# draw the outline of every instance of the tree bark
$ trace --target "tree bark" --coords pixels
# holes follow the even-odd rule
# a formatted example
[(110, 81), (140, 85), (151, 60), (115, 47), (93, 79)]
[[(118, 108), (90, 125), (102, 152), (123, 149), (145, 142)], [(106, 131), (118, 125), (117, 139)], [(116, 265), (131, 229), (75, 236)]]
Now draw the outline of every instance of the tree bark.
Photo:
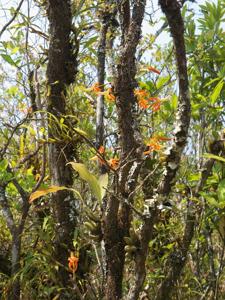
[[(163, 177), (154, 194), (146, 197), (146, 205), (148, 205), (148, 199), (151, 199), (151, 202), (156, 206), (153, 208), (149, 205), (149, 214), (146, 215), (140, 234), (140, 242), (141, 246), (139, 252), (136, 256), (135, 261), (136, 265), (135, 270), (136, 276), (134, 285), (130, 292), (129, 297), (130, 300), (137, 300), (145, 278), (145, 262), (148, 252), (148, 244), (152, 236), (152, 232), (154, 223), (157, 219), (158, 210), (157, 206), (166, 200), (172, 188), (174, 179), (178, 169), (182, 152), (186, 144), (190, 119), (190, 102), (186, 55), (184, 39), (184, 25), (180, 10), (180, 6), (178, 2), (173, 0), (160, 0), (159, 3), (166, 16), (174, 42), (178, 73), (179, 93), (178, 109), (177, 109), (173, 143), (167, 154), (163, 176)], [(192, 231), (192, 227), (188, 229), (191, 237)], [(161, 299), (166, 299), (168, 294), (164, 294), (165, 298)], [(152, 190), (154, 187), (147, 185)]]
[[(48, 90), (48, 112), (59, 120), (66, 112), (66, 105), (65, 101), (66, 93), (66, 86), (74, 82), (77, 64), (75, 58), (72, 53), (72, 47), (70, 39), (72, 17), (71, 12), (71, 4), (69, 0), (49, 0), (47, 10), (49, 21), (50, 43), (49, 47), (47, 72)], [(74, 198), (72, 193), (68, 191), (59, 191), (52, 196), (52, 201), (55, 223), (55, 258), (64, 267), (60, 267), (58, 272), (59, 280), (63, 286), (66, 286), (69, 277), (66, 269), (68, 256), (69, 252), (72, 248), (72, 241), (75, 224), (75, 217)], [(66, 165), (68, 161), (72, 161), (73, 152), (74, 148), (65, 141), (61, 139), (59, 131), (53, 129), (58, 127), (57, 126), (50, 114), (49, 121), (49, 138), (57, 138), (62, 141), (59, 143), (53, 143), (49, 145), (49, 165), (52, 184), (60, 186), (72, 186), (73, 182), (73, 176), (70, 167)]]
[(122, 34), (122, 38), (121, 51), (117, 68), (117, 73), (114, 82), (118, 119), (118, 123), (120, 134), (121, 158), (121, 165), (118, 178), (116, 178), (114, 186), (114, 194), (117, 196), (112, 196), (108, 199), (105, 216), (104, 229), (104, 238), (106, 254), (107, 272), (105, 295), (107, 300), (114, 300), (121, 299), (122, 295), (122, 284), (125, 255), (124, 246), (124, 236), (128, 236), (131, 215), (129, 206), (126, 201), (133, 201), (129, 196), (135, 188), (141, 164), (142, 146), (142, 142), (138, 128), (138, 123), (135, 116), (136, 107), (137, 103), (134, 94), (134, 89), (138, 86), (135, 79), (136, 71), (136, 65), (135, 58), (136, 48), (140, 39), (141, 33), (141, 26), (144, 15), (146, 1), (139, 0), (134, 2), (132, 17), (130, 10), (130, 2), (127, 0), (121, 2), (119, 9)]

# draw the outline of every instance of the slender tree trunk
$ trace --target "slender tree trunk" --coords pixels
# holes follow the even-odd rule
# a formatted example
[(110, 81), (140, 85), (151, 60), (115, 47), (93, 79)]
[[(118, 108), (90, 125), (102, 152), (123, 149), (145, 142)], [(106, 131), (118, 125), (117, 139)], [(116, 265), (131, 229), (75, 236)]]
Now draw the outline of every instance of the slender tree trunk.
[(118, 122), (120, 134), (121, 158), (121, 165), (118, 178), (115, 180), (114, 191), (116, 197), (112, 196), (108, 199), (107, 204), (104, 223), (104, 237), (106, 253), (107, 273), (105, 294), (107, 300), (114, 300), (121, 299), (122, 295), (122, 284), (125, 256), (124, 245), (124, 236), (128, 235), (131, 217), (130, 207), (126, 201), (132, 201), (132, 197), (129, 197), (135, 188), (140, 168), (140, 158), (142, 154), (142, 142), (138, 128), (138, 123), (135, 118), (136, 104), (136, 99), (134, 95), (134, 90), (137, 85), (135, 78), (136, 72), (136, 65), (135, 58), (136, 48), (140, 39), (141, 33), (141, 26), (144, 14), (145, 6), (145, 1), (135, 1), (132, 12), (130, 10), (130, 2), (127, 0), (120, 3), (119, 9), (122, 34), (122, 40), (121, 51), (118, 64), (116, 77), (114, 81), (117, 111), (118, 115)]
[[(66, 93), (66, 86), (70, 84), (74, 81), (76, 70), (76, 61), (72, 54), (72, 49), (70, 41), (71, 25), (72, 16), (71, 15), (71, 4), (69, 0), (48, 0), (48, 12), (49, 24), (50, 40), (47, 71), (48, 89), (48, 112), (59, 120), (66, 112), (66, 105), (65, 101)], [(66, 286), (68, 279), (68, 273), (65, 268), (67, 265), (67, 261), (69, 252), (72, 248), (72, 241), (75, 224), (75, 217), (74, 198), (71, 192), (65, 191), (56, 192), (52, 197), (52, 203), (54, 212), (55, 226), (55, 257), (63, 267), (59, 267), (59, 280), (63, 286)], [(73, 182), (72, 170), (66, 165), (68, 161), (72, 161), (74, 148), (60, 137), (60, 130), (56, 130), (58, 125), (50, 115), (49, 120), (49, 138), (60, 140), (60, 142), (53, 143), (49, 145), (49, 162), (52, 184), (60, 186), (71, 186)]]
[[(11, 268), (11, 276), (13, 276), (17, 274), (21, 267), (20, 261), (21, 249), (21, 236), (18, 230), (14, 229), (14, 232), (12, 236), (12, 246), (11, 255), (12, 259)], [(11, 293), (9, 299), (12, 300), (19, 300), (20, 298), (20, 281), (18, 277), (16, 277), (13, 281)]]
[[(197, 223), (196, 214), (196, 209), (193, 203), (190, 201), (187, 213), (184, 232), (182, 239), (178, 247), (176, 247), (169, 257), (166, 264), (166, 277), (162, 282), (159, 288), (155, 299), (158, 300), (171, 299), (171, 294), (174, 287), (181, 274), (182, 271), (186, 263), (188, 251), (193, 238), (194, 234), (195, 227)], [(201, 178), (194, 192), (190, 197), (199, 197), (200, 192), (204, 186), (208, 177), (210, 176), (214, 163), (214, 159), (209, 159), (203, 165), (201, 174)], [(224, 145), (223, 141), (219, 140), (214, 142), (211, 148), (211, 152), (217, 155), (224, 152)]]

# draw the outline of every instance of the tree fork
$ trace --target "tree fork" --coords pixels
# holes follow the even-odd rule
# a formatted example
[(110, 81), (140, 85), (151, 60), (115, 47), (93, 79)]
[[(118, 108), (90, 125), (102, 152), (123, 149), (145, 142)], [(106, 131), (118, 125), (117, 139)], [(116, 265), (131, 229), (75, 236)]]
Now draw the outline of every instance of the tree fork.
[(118, 9), (120, 13), (120, 19), (122, 34), (122, 41), (120, 57), (117, 67), (117, 73), (114, 80), (115, 88), (116, 104), (118, 116), (118, 122), (120, 134), (121, 156), (121, 167), (119, 171), (119, 179), (115, 185), (115, 195), (118, 197), (109, 197), (106, 209), (104, 227), (104, 237), (106, 253), (107, 271), (107, 284), (105, 292), (105, 296), (107, 300), (112, 300), (121, 299), (122, 295), (122, 284), (125, 256), (124, 245), (124, 236), (128, 235), (131, 215), (129, 205), (124, 202), (120, 203), (119, 199), (132, 201), (129, 196), (135, 188), (141, 165), (142, 145), (142, 141), (134, 115), (136, 104), (136, 100), (134, 94), (134, 89), (137, 85), (135, 78), (136, 73), (135, 52), (141, 36), (141, 26), (144, 15), (146, 1), (140, 0), (135, 1), (133, 6), (132, 15), (130, 12), (130, 0), (122, 1)]

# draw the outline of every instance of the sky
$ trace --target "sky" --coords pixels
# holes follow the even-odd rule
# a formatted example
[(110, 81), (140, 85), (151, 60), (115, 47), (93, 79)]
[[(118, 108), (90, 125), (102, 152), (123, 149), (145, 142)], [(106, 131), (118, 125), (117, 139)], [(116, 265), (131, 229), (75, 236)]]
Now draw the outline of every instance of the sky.
[[(6, 23), (10, 16), (9, 9), (12, 7), (17, 7), (20, 0), (0, 0), (0, 29)], [(150, 13), (152, 10), (152, 8), (156, 11), (155, 16), (159, 20), (161, 16), (162, 18), (162, 13), (160, 9), (158, 4), (158, 0), (147, 0), (147, 7)], [(150, 33), (154, 34), (161, 25), (163, 21), (157, 23), (157, 25), (152, 28), (152, 27), (147, 24), (147, 22), (144, 22), (143, 26), (143, 30), (144, 34), (146, 33)], [(187, 2), (190, 7), (197, 11), (198, 9), (198, 5), (203, 4), (207, 1), (206, 0), (196, 0), (195, 3)], [(22, 6), (22, 10), (26, 15), (27, 7), (28, 2), (32, 8), (33, 5), (35, 0), (28, 0), (30, 1), (24, 0), (24, 2)], [(159, 38), (158, 42), (162, 43), (162, 44), (168, 41), (168, 34), (166, 33), (162, 33)], [(36, 10), (34, 9), (35, 8), (31, 9), (31, 15), (35, 16)], [(217, 2), (217, 0), (208, 0), (208, 1), (213, 2)]]

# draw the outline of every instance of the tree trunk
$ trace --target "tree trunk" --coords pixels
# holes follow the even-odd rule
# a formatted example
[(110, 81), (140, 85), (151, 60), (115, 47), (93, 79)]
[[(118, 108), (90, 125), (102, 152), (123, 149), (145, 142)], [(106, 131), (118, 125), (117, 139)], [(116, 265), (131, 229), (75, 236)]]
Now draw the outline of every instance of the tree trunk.
[[(48, 12), (50, 39), (49, 52), (48, 56), (49, 60), (47, 68), (48, 92), (48, 112), (59, 120), (62, 116), (66, 114), (66, 105), (65, 101), (66, 91), (66, 86), (74, 81), (76, 70), (76, 61), (72, 54), (72, 49), (70, 41), (71, 25), (72, 16), (71, 15), (71, 3), (67, 0), (49, 0), (47, 14)], [(52, 201), (55, 223), (55, 257), (63, 267), (59, 267), (59, 280), (63, 286), (66, 286), (69, 277), (66, 268), (69, 251), (72, 250), (72, 241), (75, 224), (75, 217), (74, 198), (72, 193), (68, 191), (59, 191), (52, 196)], [(49, 162), (52, 184), (59, 186), (71, 186), (73, 183), (73, 178), (71, 168), (65, 164), (73, 159), (73, 147), (64, 140), (60, 135), (60, 130), (56, 130), (58, 125), (54, 118), (50, 115), (49, 120), (49, 137), (58, 141), (49, 145)]]
[[(12, 247), (11, 254), (12, 258), (11, 267), (11, 276), (15, 276), (20, 269), (21, 267), (20, 263), (21, 245), (21, 236), (17, 229), (15, 228), (14, 232), (12, 235)], [(9, 296), (9, 300), (19, 300), (20, 298), (20, 282), (19, 277), (16, 277), (13, 281), (10, 295)]]
[(118, 181), (115, 179), (114, 190), (114, 194), (118, 197), (109, 197), (107, 204), (105, 218), (104, 237), (106, 253), (107, 271), (107, 283), (105, 291), (106, 299), (111, 300), (121, 299), (122, 295), (122, 283), (125, 257), (124, 242), (124, 236), (128, 235), (131, 217), (130, 207), (126, 202), (132, 201), (132, 192), (134, 191), (140, 169), (140, 158), (142, 154), (142, 141), (138, 127), (138, 122), (135, 117), (136, 105), (136, 99), (134, 95), (134, 90), (137, 86), (135, 78), (136, 72), (135, 53), (141, 34), (141, 26), (144, 14), (146, 1), (136, 0), (131, 13), (130, 8), (130, 1), (122, 1), (119, 7), (122, 35), (122, 40), (121, 51), (118, 64), (116, 77), (114, 81), (115, 87), (116, 104), (118, 116), (118, 122), (120, 135), (121, 157), (121, 164), (119, 172)]

